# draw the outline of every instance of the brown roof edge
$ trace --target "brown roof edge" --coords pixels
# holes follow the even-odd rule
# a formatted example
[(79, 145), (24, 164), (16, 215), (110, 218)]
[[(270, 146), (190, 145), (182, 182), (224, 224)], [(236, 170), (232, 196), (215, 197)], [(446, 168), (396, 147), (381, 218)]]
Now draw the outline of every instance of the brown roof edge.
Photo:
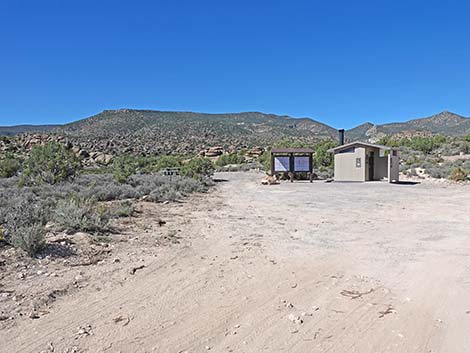
[(359, 141), (355, 141), (350, 143), (335, 147), (328, 150), (328, 152), (332, 153), (348, 148), (356, 146), (370, 147), (385, 150), (397, 150), (397, 148), (381, 145), (369, 143)]
[(314, 150), (309, 148), (273, 148), (271, 151), (271, 153), (314, 153)]

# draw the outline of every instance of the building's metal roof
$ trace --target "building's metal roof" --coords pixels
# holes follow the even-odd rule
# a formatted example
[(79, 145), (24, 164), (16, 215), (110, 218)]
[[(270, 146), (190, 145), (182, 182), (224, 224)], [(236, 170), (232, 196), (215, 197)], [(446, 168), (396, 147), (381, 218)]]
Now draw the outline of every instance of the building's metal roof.
[(314, 152), (313, 149), (307, 148), (273, 148), (271, 151), (271, 153), (312, 153)]
[(397, 148), (394, 148), (387, 146), (375, 144), (364, 142), (359, 141), (355, 141), (350, 143), (335, 147), (328, 150), (328, 152), (333, 153), (340, 151), (344, 149), (348, 149), (349, 148), (358, 146), (365, 147), (377, 148), (383, 150), (397, 150)]

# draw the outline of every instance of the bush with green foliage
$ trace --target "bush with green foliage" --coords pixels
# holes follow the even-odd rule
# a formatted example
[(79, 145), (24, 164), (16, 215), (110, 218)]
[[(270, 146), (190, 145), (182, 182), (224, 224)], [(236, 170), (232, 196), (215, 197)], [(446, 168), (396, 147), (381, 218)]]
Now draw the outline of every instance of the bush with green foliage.
[(34, 202), (30, 195), (19, 195), (12, 200), (10, 200), (6, 210), (4, 210), (2, 218), (0, 222), (3, 223), (4, 237), (7, 242), (16, 247), (21, 249), (31, 256), (33, 256), (43, 248), (45, 244), (44, 234), (45, 235), (44, 225), (46, 224), (46, 218), (47, 208), (39, 204)]
[[(47, 222), (52, 221), (63, 229), (70, 231), (105, 232), (109, 230), (109, 217), (132, 215), (134, 209), (131, 199), (137, 199), (147, 196), (148, 201), (160, 202), (165, 201), (176, 201), (194, 192), (207, 192), (213, 181), (209, 178), (202, 177), (194, 179), (180, 176), (169, 177), (158, 174), (141, 174), (133, 175), (126, 184), (117, 183), (112, 174), (82, 174), (72, 180), (53, 185), (47, 184), (27, 185), (20, 187), (18, 183), (18, 177), (0, 179), (0, 225), (2, 241), (25, 250), (28, 254), (33, 255), (42, 249), (45, 244), (44, 237), (44, 227)], [(126, 200), (119, 204), (115, 212), (96, 201)]]
[(262, 165), (263, 169), (267, 172), (269, 172), (271, 168), (271, 148), (267, 148), (265, 152), (258, 158), (258, 162)]
[(183, 157), (179, 156), (166, 155), (157, 157), (155, 156), (139, 156), (139, 157), (128, 155), (123, 155), (114, 158), (112, 166), (113, 173), (116, 180), (121, 183), (126, 183), (132, 175), (139, 174), (149, 174), (157, 172), (167, 168), (180, 168), (182, 165)]
[(21, 160), (14, 155), (10, 152), (8, 152), (0, 158), (0, 178), (9, 178), (17, 175), (21, 168), (22, 164)]
[(327, 167), (332, 168), (333, 166), (333, 162), (334, 158), (332, 153), (328, 152), (329, 149), (336, 147), (338, 143), (332, 140), (324, 140), (314, 145), (314, 153), (313, 162), (315, 168)]
[(213, 175), (215, 169), (213, 163), (207, 158), (201, 157), (197, 157), (190, 160), (181, 167), (180, 172), (181, 175), (186, 177), (198, 179), (209, 177)]
[(113, 167), (113, 174), (116, 180), (120, 183), (126, 183), (132, 175), (136, 174), (138, 169), (138, 164), (136, 158), (132, 156), (127, 155), (117, 156), (117, 157), (113, 158), (112, 169)]
[(131, 217), (135, 212), (135, 207), (133, 203), (129, 200), (124, 200), (119, 203), (112, 211), (114, 217)]
[(45, 247), (45, 230), (43, 225), (37, 223), (27, 226), (18, 228), (11, 236), (11, 243), (14, 247), (19, 248), (26, 252), (26, 253), (32, 257), (34, 256)]
[(448, 142), (449, 138), (445, 136), (439, 135), (435, 135), (431, 136), (419, 136), (399, 138), (399, 139), (388, 136), (384, 137), (378, 141), (379, 144), (386, 145), (392, 147), (401, 147), (405, 146), (410, 148), (416, 151), (419, 151), (427, 154), (437, 149), (447, 142)]
[(20, 182), (24, 185), (35, 185), (43, 183), (54, 184), (73, 178), (81, 168), (81, 164), (79, 159), (72, 151), (68, 149), (62, 144), (55, 142), (49, 142), (44, 145), (33, 146), (30, 155), (25, 162)]
[(98, 205), (95, 199), (83, 197), (79, 195), (72, 195), (66, 199), (59, 200), (55, 209), (53, 216), (53, 221), (62, 229), (68, 232), (74, 232), (78, 231), (89, 232), (107, 232), (110, 218), (109, 210), (104, 206)]
[(458, 168), (453, 169), (451, 175), (450, 174), (450, 179), (454, 181), (459, 182), (468, 180), (469, 172), (465, 170), (460, 167), (456, 167)]
[(245, 159), (243, 155), (233, 152), (234, 153), (223, 154), (219, 157), (215, 163), (217, 166), (221, 167), (234, 164), (232, 165), (240, 164), (244, 163)]
[(182, 165), (182, 160), (183, 160), (181, 156), (165, 155), (157, 158), (155, 165), (155, 171), (160, 171), (164, 169), (171, 168), (180, 168)]

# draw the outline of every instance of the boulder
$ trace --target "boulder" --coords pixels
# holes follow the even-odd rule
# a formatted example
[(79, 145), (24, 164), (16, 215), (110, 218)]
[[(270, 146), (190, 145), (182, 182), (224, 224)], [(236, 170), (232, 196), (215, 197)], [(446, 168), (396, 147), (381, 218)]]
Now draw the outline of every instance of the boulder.
[(113, 156), (108, 154), (101, 153), (93, 160), (98, 163), (100, 164), (107, 165), (111, 163)]

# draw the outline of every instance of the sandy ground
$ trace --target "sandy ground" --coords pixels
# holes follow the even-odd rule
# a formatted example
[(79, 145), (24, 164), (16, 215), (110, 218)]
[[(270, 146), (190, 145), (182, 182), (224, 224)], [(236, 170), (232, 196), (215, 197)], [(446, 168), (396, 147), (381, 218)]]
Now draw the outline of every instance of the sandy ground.
[[(130, 229), (124, 241), (112, 244), (112, 254), (99, 261), (96, 265), (68, 268), (53, 278), (22, 278), (22, 286), (57, 280), (57, 287), (68, 276), (80, 284), (48, 304), (46, 313), (35, 319), (28, 318), (12, 320), (0, 330), (0, 352), (152, 352), (167, 353), (190, 352), (401, 352), (425, 352), (462, 353), (470, 351), (470, 189), (461, 186), (411, 185), (392, 185), (385, 183), (284, 183), (274, 186), (260, 186), (261, 175), (253, 173), (228, 173), (217, 176), (224, 179), (210, 195), (194, 197), (179, 205), (141, 205), (143, 212), (135, 222), (140, 225)], [(162, 246), (154, 240), (166, 234), (170, 245)], [(156, 223), (157, 213), (168, 222), (161, 228)], [(10, 277), (5, 277), (3, 289), (15, 283)], [(8, 301), (0, 301), (0, 305), (7, 307)]]

